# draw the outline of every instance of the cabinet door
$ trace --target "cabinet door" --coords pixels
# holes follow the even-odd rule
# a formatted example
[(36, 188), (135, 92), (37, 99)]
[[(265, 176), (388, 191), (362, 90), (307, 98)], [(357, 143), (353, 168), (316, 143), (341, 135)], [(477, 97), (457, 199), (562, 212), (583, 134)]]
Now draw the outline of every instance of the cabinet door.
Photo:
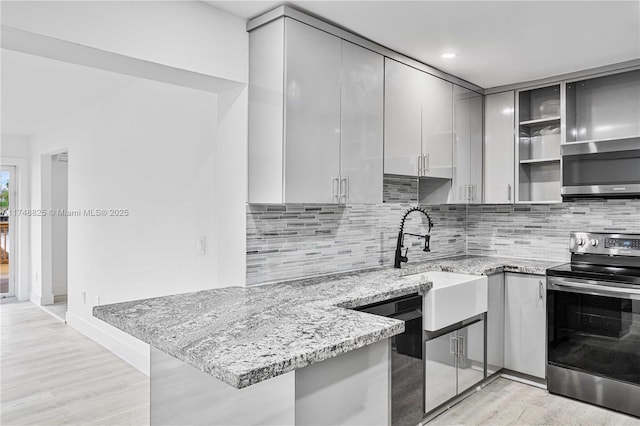
[(383, 169), (384, 74), (384, 63), (383, 56), (346, 41), (342, 41), (341, 137), (340, 162), (344, 198), (340, 201), (354, 203), (382, 203)]
[(385, 58), (385, 100), (384, 123), (384, 173), (388, 174), (418, 176), (418, 158), (421, 154), (421, 134), (423, 77), (424, 73), (413, 68), (388, 58)]
[(483, 125), (484, 119), (484, 96), (475, 92), (471, 92), (470, 97), (470, 182), (470, 203), (482, 203), (483, 199), (483, 159), (484, 151), (483, 147), (484, 131)]
[(425, 73), (421, 73), (423, 91), (422, 110), (421, 138), (422, 154), (425, 158), (423, 176), (452, 179), (453, 175), (453, 85), (446, 81)]
[(484, 184), (484, 202), (488, 204), (510, 204), (514, 202), (514, 171), (515, 167), (514, 144), (514, 116), (515, 96), (513, 91), (487, 95), (485, 101)]
[(457, 382), (456, 359), (455, 351), (456, 345), (457, 333), (455, 331), (427, 341), (425, 351), (425, 412), (428, 412), (457, 395)]
[(544, 276), (539, 276), (507, 273), (505, 279), (505, 368), (543, 379), (546, 377), (546, 288)]
[(485, 344), (484, 333), (484, 321), (479, 321), (457, 331), (458, 345), (458, 381), (457, 394), (461, 393), (477, 384), (484, 379)]
[(482, 198), (482, 174), (483, 96), (460, 86), (453, 85), (453, 94), (453, 179), (448, 203), (479, 203)]
[(285, 31), (285, 80), (286, 88), (285, 123), (285, 180), (284, 185), (285, 203), (328, 203), (337, 202), (337, 181), (339, 173), (340, 141), (340, 98), (341, 42), (339, 38), (296, 21), (286, 18)]
[(505, 298), (504, 273), (500, 273), (488, 276), (488, 299), (487, 322), (487, 366), (488, 374), (493, 374), (504, 367), (504, 354), (505, 350), (504, 341), (505, 317)]

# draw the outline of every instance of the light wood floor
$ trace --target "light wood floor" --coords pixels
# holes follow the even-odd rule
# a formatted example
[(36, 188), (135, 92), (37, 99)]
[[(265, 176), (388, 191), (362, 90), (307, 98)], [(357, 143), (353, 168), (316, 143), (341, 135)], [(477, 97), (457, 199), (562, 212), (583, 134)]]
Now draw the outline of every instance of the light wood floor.
[[(82, 425), (90, 424), (111, 425), (149, 425), (149, 378), (104, 349), (29, 302), (0, 304), (1, 317), (0, 424), (4, 426), (17, 425), (59, 425), (63, 424)], [(428, 426), (447, 425), (640, 425), (640, 420), (607, 410), (550, 394), (544, 390), (505, 379), (498, 379), (430, 422)]]
[(506, 379), (499, 378), (480, 391), (475, 393), (449, 410), (429, 422), (426, 426), (447, 425), (489, 425), (493, 426), (508, 425), (640, 425), (640, 419), (638, 419), (584, 403), (550, 394), (545, 390)]
[(3, 426), (16, 425), (57, 425), (66, 424), (81, 425), (90, 424), (113, 425), (149, 425), (149, 380), (147, 376), (127, 364), (111, 353), (29, 302), (19, 302), (0, 305), (1, 319), (0, 422)]

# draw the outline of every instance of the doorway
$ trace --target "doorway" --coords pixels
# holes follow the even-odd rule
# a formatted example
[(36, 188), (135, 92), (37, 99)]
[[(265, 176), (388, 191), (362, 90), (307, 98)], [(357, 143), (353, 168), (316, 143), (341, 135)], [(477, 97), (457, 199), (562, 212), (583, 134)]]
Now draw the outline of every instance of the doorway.
[(12, 218), (12, 209), (15, 209), (16, 189), (15, 182), (16, 170), (15, 166), (8, 166), (2, 165), (0, 171), (0, 298), (10, 298), (15, 296), (15, 267), (13, 267), (16, 252), (15, 247), (16, 240), (13, 229), (15, 224)]
[(53, 304), (43, 305), (43, 308), (60, 319), (65, 320), (68, 307), (67, 297), (68, 279), (67, 265), (68, 261), (68, 217), (66, 213), (68, 209), (68, 152), (64, 151), (50, 156), (50, 179), (49, 210), (56, 213), (49, 215), (51, 249), (47, 252), (50, 254), (50, 262), (46, 262), (50, 267), (51, 292), (53, 296)]

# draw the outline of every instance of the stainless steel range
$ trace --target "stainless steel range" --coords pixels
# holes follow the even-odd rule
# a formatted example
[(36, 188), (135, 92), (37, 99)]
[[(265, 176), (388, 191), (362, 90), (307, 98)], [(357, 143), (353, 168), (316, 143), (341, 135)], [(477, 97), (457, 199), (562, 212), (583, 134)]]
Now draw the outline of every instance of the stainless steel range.
[(571, 263), (547, 269), (547, 334), (548, 350), (547, 383), (550, 392), (599, 405), (635, 416), (640, 417), (640, 234), (617, 234), (573, 232), (570, 240)]

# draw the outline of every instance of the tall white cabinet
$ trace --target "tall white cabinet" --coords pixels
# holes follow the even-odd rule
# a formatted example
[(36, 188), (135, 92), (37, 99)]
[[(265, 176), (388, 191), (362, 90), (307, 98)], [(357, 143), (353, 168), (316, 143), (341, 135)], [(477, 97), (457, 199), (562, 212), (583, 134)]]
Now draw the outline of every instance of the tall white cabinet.
[(514, 172), (515, 168), (514, 137), (515, 123), (514, 119), (515, 103), (515, 95), (514, 90), (485, 96), (484, 151), (484, 202), (488, 204), (512, 204), (514, 200)]
[(282, 18), (254, 30), (250, 34), (249, 145), (249, 203), (376, 203), (382, 200), (384, 62), (380, 55), (290, 18)]
[(385, 131), (384, 173), (397, 175), (431, 177), (451, 179), (453, 175), (452, 167), (453, 159), (453, 84), (386, 57), (385, 62)]

